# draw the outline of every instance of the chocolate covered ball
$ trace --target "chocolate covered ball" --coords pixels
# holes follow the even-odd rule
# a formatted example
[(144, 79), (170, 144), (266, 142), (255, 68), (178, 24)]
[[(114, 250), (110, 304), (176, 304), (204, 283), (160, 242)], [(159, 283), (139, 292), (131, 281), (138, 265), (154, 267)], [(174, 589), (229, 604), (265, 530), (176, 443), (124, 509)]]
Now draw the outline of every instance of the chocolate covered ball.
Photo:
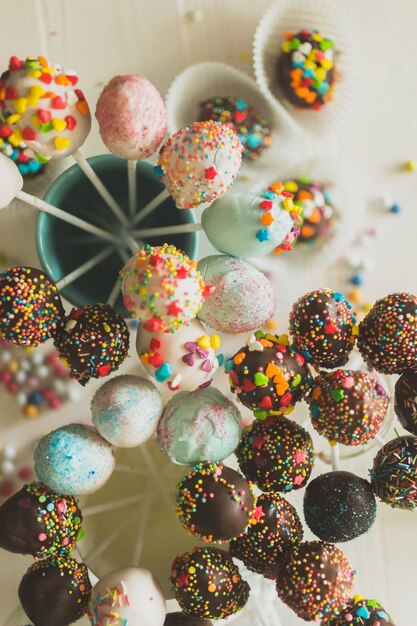
[(417, 297), (411, 294), (399, 292), (387, 296), (376, 301), (372, 308), (359, 325), (358, 347), (365, 362), (380, 372), (388, 374), (401, 374), (405, 371), (414, 368), (417, 360)]
[(404, 436), (395, 438), (383, 446), (374, 458), (373, 467), (370, 473), (372, 486), (377, 496), (384, 502), (394, 508), (413, 510), (417, 507), (417, 437), (411, 436)]
[(168, 613), (165, 619), (164, 626), (213, 626), (212, 621), (207, 619), (201, 618), (197, 618), (194, 616), (185, 615), (187, 614), (180, 612), (175, 612), (173, 613)]
[(247, 582), (242, 579), (238, 568), (234, 563), (231, 557), (222, 549), (208, 548), (195, 548), (191, 551), (178, 557), (174, 560), (170, 579), (173, 586), (175, 597), (181, 608), (187, 615), (213, 619), (224, 619), (240, 611), (245, 605), (249, 597), (250, 588)]
[(334, 62), (334, 42), (315, 30), (304, 29), (296, 33), (285, 33), (285, 40), (282, 44), (282, 53), (279, 59), (277, 75), (280, 84), (287, 98), (295, 107), (304, 109), (317, 110), (321, 109), (323, 105), (332, 100), (333, 94), (333, 84), (335, 79)]
[(295, 508), (277, 493), (269, 492), (260, 495), (257, 499), (254, 511), (250, 520), (250, 524), (245, 533), (230, 542), (230, 554), (244, 563), (247, 568), (268, 578), (273, 579), (277, 578), (284, 552), (294, 544), (303, 541), (303, 528)]
[(242, 404), (252, 410), (255, 416), (260, 419), (265, 419), (268, 414), (276, 415), (289, 413), (297, 402), (302, 399), (311, 387), (312, 379), (304, 356), (288, 345), (288, 337), (284, 335), (280, 337), (258, 330), (254, 335), (250, 335), (245, 346), (236, 353), (233, 358), (226, 362), (226, 370), (229, 374), (229, 381), (232, 392), (236, 393)]
[(318, 537), (323, 540), (335, 543), (349, 541), (368, 531), (372, 526), (376, 518), (376, 500), (370, 483), (352, 473), (344, 471), (336, 471), (323, 474), (310, 481), (306, 488), (304, 496), (304, 514), (305, 520), (311, 531)]
[(306, 621), (318, 621), (340, 610), (351, 595), (354, 576), (354, 572), (342, 551), (334, 545), (320, 541), (311, 541), (298, 544), (289, 549), (285, 554), (279, 576), (276, 582), (276, 588), (279, 598), (286, 604), (302, 619)]
[(405, 430), (417, 436), (417, 371), (412, 371), (410, 370), (403, 373), (397, 381), (395, 385), (394, 409), (399, 421)]
[(49, 557), (49, 558), (35, 562), (28, 570), (21, 580), (18, 591), (19, 599), (23, 609), (31, 621), (37, 626), (66, 626), (78, 620), (86, 613), (92, 590), (86, 566), (71, 558), (57, 557)]
[(108, 304), (94, 304), (72, 309), (55, 335), (54, 344), (61, 359), (67, 364), (71, 371), (70, 375), (82, 385), (85, 386), (91, 378), (99, 378), (104, 377), (117, 370), (127, 356), (129, 347), (129, 331), (125, 322)]
[(35, 557), (43, 557), (51, 554), (60, 555), (66, 555), (74, 547), (83, 517), (74, 497), (56, 494), (43, 484), (38, 482), (33, 482), (26, 485), (0, 506), (0, 547), (14, 553), (29, 554)]
[(306, 244), (313, 245), (324, 239), (332, 229), (333, 225), (333, 217), (334, 211), (329, 191), (323, 185), (311, 181), (305, 177), (301, 179), (288, 180), (283, 183), (285, 191), (294, 194), (293, 201), (295, 205), (301, 208), (301, 217), (302, 221), (300, 233), (297, 239), (297, 244)]
[(47, 274), (40, 270), (32, 267), (19, 266), (11, 268), (0, 273), (0, 337), (18, 346), (27, 347), (35, 347), (49, 339), (55, 332), (64, 315), (64, 311), (60, 296), (56, 287)]
[(381, 385), (372, 377), (361, 371), (345, 370), (338, 369), (332, 372), (324, 373), (315, 378), (311, 393), (308, 398), (312, 423), (315, 429), (329, 441), (351, 446), (363, 445), (369, 440), (374, 438), (380, 428), (389, 406), (389, 397)]
[(312, 440), (310, 436), (304, 428), (284, 417), (271, 417), (263, 421), (256, 421), (244, 429), (241, 441), (235, 453), (241, 470), (248, 480), (252, 481), (263, 491), (271, 491), (286, 492), (304, 487), (310, 476), (315, 458)]
[(211, 542), (220, 542), (227, 541), (238, 536), (243, 533), (249, 522), (254, 505), (254, 498), (251, 487), (247, 480), (236, 471), (223, 465), (205, 462), (194, 467), (178, 484), (176, 490), (176, 512), (179, 520), (186, 530), (204, 541)]
[(370, 599), (366, 599), (357, 594), (353, 599), (349, 599), (339, 614), (328, 621), (322, 622), (322, 626), (396, 626), (390, 616), (378, 601)]

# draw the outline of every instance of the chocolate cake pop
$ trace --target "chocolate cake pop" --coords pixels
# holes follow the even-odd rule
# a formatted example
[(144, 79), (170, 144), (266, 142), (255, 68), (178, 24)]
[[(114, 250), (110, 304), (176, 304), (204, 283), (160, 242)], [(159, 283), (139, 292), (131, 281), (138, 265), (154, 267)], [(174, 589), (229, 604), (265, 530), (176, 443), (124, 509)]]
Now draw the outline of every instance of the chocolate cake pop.
[(295, 206), (301, 208), (301, 218), (302, 222), (301, 226), (300, 233), (297, 239), (297, 244), (302, 244), (315, 245), (321, 242), (329, 233), (333, 226), (333, 215), (334, 211), (329, 192), (323, 185), (310, 181), (307, 177), (297, 179), (284, 181), (283, 183), (285, 191), (294, 195), (293, 201)]
[(92, 304), (72, 309), (59, 328), (54, 338), (54, 344), (62, 361), (71, 369), (70, 375), (82, 385), (85, 386), (91, 378), (99, 378), (104, 377), (117, 370), (127, 356), (129, 347), (129, 332), (126, 324), (119, 314), (106, 304)]
[(74, 497), (56, 494), (40, 482), (33, 482), (24, 486), (0, 506), (0, 547), (12, 552), (23, 554), (30, 554), (35, 557), (41, 557), (49, 555), (66, 555), (74, 546), (81, 527), (82, 515)]
[(417, 297), (411, 294), (399, 292), (391, 294), (376, 301), (372, 308), (359, 325), (358, 347), (365, 362), (378, 371), (389, 374), (400, 374), (409, 369), (413, 368), (417, 359)]
[(333, 368), (345, 364), (353, 347), (357, 330), (355, 318), (351, 312), (351, 306), (343, 294), (327, 289), (318, 289), (302, 296), (294, 305), (290, 314), (290, 333), (293, 338), (294, 349), (306, 352), (312, 363), (325, 368)]
[(247, 339), (246, 345), (237, 352), (232, 359), (226, 362), (226, 370), (229, 374), (229, 381), (232, 392), (236, 394), (243, 405), (251, 409), (256, 417), (263, 420), (269, 414), (279, 415), (289, 413), (297, 402), (309, 391), (312, 381), (305, 357), (290, 346), (287, 335), (278, 336), (261, 331), (257, 331)]
[(271, 491), (286, 492), (304, 487), (309, 479), (313, 467), (315, 455), (311, 438), (304, 428), (284, 417), (270, 417), (263, 421), (255, 421), (243, 431), (242, 439), (236, 451), (239, 467), (248, 480), (252, 481), (263, 491)]
[(333, 471), (321, 475), (310, 481), (306, 488), (304, 496), (304, 514), (305, 520), (311, 531), (318, 537), (323, 540), (335, 543), (349, 541), (368, 531), (372, 526), (376, 518), (376, 503), (371, 484), (365, 480), (352, 473), (344, 471)]
[(57, 557), (51, 557), (35, 562), (28, 570), (20, 582), (18, 593), (22, 607), (29, 618), (37, 626), (66, 626), (81, 618), (86, 612), (91, 593), (91, 586), (86, 566), (71, 558)]
[(195, 466), (178, 484), (176, 491), (176, 512), (180, 522), (188, 532), (207, 542), (225, 542), (242, 534), (249, 523), (254, 505), (254, 497), (251, 486), (244, 477), (234, 470), (226, 466), (207, 462)]
[(297, 108), (308, 109), (315, 111), (321, 109), (327, 102), (331, 101), (333, 94), (333, 84), (335, 79), (334, 62), (334, 44), (332, 40), (325, 37), (315, 30), (304, 29), (294, 34), (289, 32), (285, 34), (285, 40), (282, 44), (282, 52), (278, 65), (277, 77), (288, 100)]
[(276, 587), (279, 598), (286, 604), (302, 619), (306, 621), (319, 621), (341, 610), (347, 599), (351, 597), (353, 580), (355, 575), (347, 559), (341, 550), (331, 544), (320, 541), (310, 541), (294, 545), (285, 553), (279, 576), (276, 582)]
[(175, 612), (173, 613), (168, 613), (164, 622), (164, 626), (213, 626), (212, 621), (207, 619), (187, 615), (181, 612)]
[(64, 315), (64, 309), (57, 288), (45, 272), (36, 268), (24, 266), (16, 266), (0, 273), (0, 336), (13, 344), (24, 347), (36, 347), (54, 335)]
[(370, 599), (366, 599), (359, 595), (355, 595), (354, 598), (348, 600), (340, 613), (336, 616), (322, 623), (322, 626), (396, 626), (391, 618), (380, 603), (375, 600)]
[(409, 436), (395, 438), (383, 446), (374, 458), (373, 467), (370, 471), (371, 482), (375, 493), (382, 501), (394, 508), (400, 508), (413, 511), (417, 506), (417, 437)]
[(309, 397), (311, 420), (315, 429), (331, 442), (338, 442), (345, 445), (354, 446), (362, 445), (376, 436), (386, 414), (389, 404), (389, 397), (381, 385), (372, 377), (361, 371), (345, 370), (338, 369), (332, 372), (324, 373), (315, 378), (312, 390)]
[(173, 586), (175, 597), (181, 608), (185, 613), (191, 616), (213, 619), (224, 619), (240, 611), (245, 605), (249, 597), (250, 588), (247, 582), (242, 579), (238, 568), (233, 562), (232, 558), (222, 549), (208, 548), (195, 548), (191, 551), (178, 557), (174, 560), (170, 579)]
[(403, 373), (397, 381), (395, 385), (394, 409), (399, 421), (405, 430), (417, 436), (417, 371), (412, 371), (410, 370)]
[(294, 507), (277, 493), (270, 492), (261, 494), (257, 499), (256, 506), (252, 515), (248, 529), (239, 537), (231, 541), (229, 551), (232, 556), (241, 560), (247, 568), (268, 578), (277, 579), (284, 552), (295, 543), (301, 542), (303, 538), (303, 529), (300, 520)]

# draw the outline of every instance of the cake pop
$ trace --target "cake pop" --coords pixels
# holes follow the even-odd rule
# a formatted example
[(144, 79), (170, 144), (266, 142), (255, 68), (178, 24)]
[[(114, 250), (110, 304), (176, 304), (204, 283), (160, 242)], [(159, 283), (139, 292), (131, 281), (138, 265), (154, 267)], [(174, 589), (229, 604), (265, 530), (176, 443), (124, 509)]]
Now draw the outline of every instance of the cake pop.
[(228, 190), (233, 182), (240, 168), (242, 157), (242, 146), (236, 134), (232, 129), (217, 122), (207, 121), (205, 122), (196, 122), (179, 130), (167, 140), (161, 149), (158, 164), (162, 179), (178, 208), (196, 208), (202, 203), (212, 201)]
[(164, 622), (164, 626), (213, 626), (212, 621), (207, 619), (187, 615), (181, 612), (175, 612), (173, 613), (168, 613)]
[(11, 128), (0, 119), (0, 149), (3, 154), (13, 161), (14, 161), (17, 166), (18, 170), (22, 177), (33, 176), (39, 174), (44, 167), (37, 159), (33, 158), (26, 154), (27, 147), (25, 143), (19, 141), (15, 138), (9, 141), (9, 137), (13, 136), (13, 132)]
[(51, 557), (35, 562), (27, 571), (20, 583), (18, 593), (21, 604), (29, 619), (37, 626), (67, 626), (82, 617), (86, 612), (91, 593), (91, 586), (86, 566), (71, 558), (57, 557)]
[(333, 226), (334, 211), (329, 191), (323, 185), (310, 181), (307, 177), (297, 179), (284, 181), (284, 190), (294, 195), (293, 201), (295, 206), (301, 210), (301, 217), (302, 223), (299, 235), (297, 239), (297, 244), (303, 244), (314, 245), (320, 243), (329, 233)]
[(8, 206), (10, 203), (22, 189), (23, 185), (23, 179), (21, 174), (13, 161), (2, 153), (0, 153), (0, 210)]
[(194, 318), (202, 305), (203, 298), (211, 292), (209, 287), (205, 285), (200, 273), (197, 269), (197, 263), (171, 245), (165, 244), (159, 247), (153, 247), (147, 244), (129, 260), (121, 272), (122, 280), (122, 289), (124, 305), (133, 317), (138, 317), (145, 329), (151, 332), (174, 332)]
[(305, 352), (313, 364), (326, 368), (333, 368), (345, 364), (353, 347), (357, 330), (355, 318), (351, 312), (351, 306), (343, 294), (327, 289), (319, 289), (303, 295), (294, 305), (290, 314), (290, 332), (293, 338), (294, 348)]
[(371, 483), (375, 493), (382, 501), (394, 508), (400, 508), (413, 511), (417, 505), (417, 437), (411, 436), (403, 436), (394, 439), (384, 445), (374, 458), (373, 467), (370, 471)]
[(58, 495), (41, 483), (33, 482), (24, 486), (0, 506), (0, 547), (12, 552), (24, 554), (30, 554), (36, 557), (41, 557), (51, 555), (66, 555), (74, 546), (81, 527), (82, 515), (74, 496)]
[(417, 371), (410, 370), (403, 373), (397, 381), (395, 387), (394, 410), (403, 428), (412, 434), (417, 435)]
[(91, 117), (88, 105), (81, 90), (77, 87), (78, 77), (73, 71), (64, 71), (58, 66), (51, 65), (44, 57), (28, 57), (24, 61), (15, 56), (10, 58), (8, 70), (0, 77), (0, 103), (2, 119), (13, 129), (13, 139), (19, 142), (24, 141), (42, 164), (50, 159), (61, 158), (71, 155), (85, 142), (91, 128)]
[(167, 119), (163, 100), (154, 85), (145, 76), (127, 75), (115, 76), (106, 84), (97, 101), (95, 115), (98, 121), (100, 133), (104, 143), (111, 153), (123, 159), (136, 160), (149, 158), (155, 151), (165, 135), (167, 127)]
[(263, 421), (257, 420), (244, 429), (241, 441), (236, 451), (239, 466), (244, 475), (253, 482), (263, 491), (271, 491), (286, 492), (304, 487), (310, 477), (315, 457), (311, 437), (304, 428), (284, 417), (270, 417)]
[(44, 342), (56, 333), (58, 325), (64, 316), (64, 309), (57, 288), (46, 273), (33, 267), (17, 266), (4, 271), (0, 273), (0, 336), (13, 344), (24, 347), (35, 347)]
[(389, 374), (400, 374), (408, 369), (412, 369), (415, 364), (417, 356), (417, 297), (411, 294), (399, 292), (391, 294), (376, 301), (372, 308), (359, 325), (358, 347), (365, 362), (378, 371)]
[(348, 600), (339, 614), (322, 623), (322, 626), (395, 626), (392, 619), (379, 602), (371, 599), (366, 599), (359, 595), (355, 595), (353, 598)]
[(216, 355), (216, 351), (220, 346), (221, 340), (217, 334), (209, 336), (198, 319), (192, 319), (187, 326), (183, 326), (173, 333), (150, 332), (142, 324), (138, 327), (136, 343), (137, 352), (141, 362), (147, 373), (155, 378), (157, 382), (165, 384), (171, 391), (190, 391), (210, 385), (214, 374), (223, 360), (223, 354)]
[(305, 520), (311, 531), (318, 537), (323, 540), (336, 543), (349, 541), (367, 532), (372, 526), (376, 518), (376, 503), (372, 488), (369, 482), (349, 472), (341, 471), (334, 471), (320, 475), (308, 483), (304, 496), (304, 514)]
[(301, 522), (294, 507), (277, 493), (270, 492), (261, 494), (257, 499), (255, 508), (250, 520), (250, 524), (245, 533), (230, 542), (230, 555), (241, 560), (247, 568), (264, 576), (271, 579), (277, 579), (281, 562), (285, 551), (295, 543), (301, 542), (303, 538), (303, 531)]
[(243, 158), (249, 160), (256, 160), (271, 144), (271, 133), (266, 120), (243, 98), (215, 96), (200, 103), (201, 113), (200, 111), (199, 121), (206, 121), (211, 120), (216, 121), (231, 128), (237, 135), (243, 147)]
[(236, 537), (243, 533), (249, 522), (254, 505), (254, 498), (250, 484), (236, 471), (223, 465), (206, 462), (195, 466), (177, 485), (176, 506), (176, 513), (182, 525), (192, 534), (207, 542), (224, 542)]
[(331, 544), (320, 541), (310, 541), (294, 545), (285, 553), (276, 586), (279, 598), (286, 604), (302, 619), (306, 621), (319, 621), (341, 610), (347, 600), (351, 597), (354, 574), (347, 559), (341, 550)]
[(215, 388), (209, 387), (189, 393), (179, 392), (169, 401), (158, 424), (157, 435), (158, 446), (164, 451), (174, 463), (192, 465), (209, 460), (213, 462), (221, 461), (234, 452), (240, 440), (242, 428), (242, 422), (240, 414), (236, 406)]
[(284, 414), (289, 413), (297, 402), (303, 398), (310, 388), (312, 379), (304, 356), (293, 349), (289, 344), (288, 337), (284, 335), (280, 337), (261, 331), (257, 331), (247, 339), (246, 345), (237, 352), (232, 359), (226, 362), (226, 370), (229, 374), (229, 380), (232, 392), (236, 393), (242, 404), (252, 410), (255, 416), (264, 420), (268, 414)]
[(296, 107), (316, 111), (321, 109), (323, 105), (332, 100), (335, 76), (334, 61), (334, 44), (332, 40), (325, 37), (315, 30), (304, 29), (294, 34), (289, 32), (285, 34), (285, 40), (282, 44), (282, 52), (278, 65), (277, 77), (288, 100)]
[(61, 359), (71, 370), (70, 376), (85, 386), (91, 378), (99, 378), (104, 377), (117, 370), (127, 356), (129, 347), (129, 332), (125, 321), (109, 305), (101, 304), (93, 304), (71, 309), (54, 336), (54, 345)]
[(276, 183), (260, 194), (249, 192), (229, 193), (214, 201), (202, 214), (202, 227), (211, 244), (220, 252), (236, 257), (243, 258), (257, 257), (292, 248), (292, 244), (299, 232), (299, 228), (295, 224), (301, 223), (299, 213), (300, 209), (293, 205), (292, 194), (287, 194), (280, 183)]
[(101, 436), (115, 446), (127, 448), (138, 446), (148, 440), (154, 434), (163, 409), (163, 400), (155, 386), (148, 380), (132, 375), (121, 375), (113, 378), (105, 382), (96, 392), (91, 402), (91, 408), (92, 420)]
[(80, 424), (70, 424), (52, 431), (39, 440), (34, 453), (35, 471), (39, 479), (51, 489), (60, 493), (71, 493), (79, 495), (93, 493), (102, 487), (113, 471), (115, 463), (111, 445), (101, 437), (93, 428)]
[(174, 589), (175, 597), (181, 608), (187, 615), (204, 618), (223, 619), (240, 611), (245, 605), (249, 597), (250, 588), (247, 582), (242, 579), (238, 568), (233, 562), (232, 558), (222, 549), (208, 548), (197, 548), (176, 558), (173, 563), (170, 579)]
[(102, 577), (96, 584), (93, 589), (88, 610), (91, 626), (110, 626), (118, 624), (139, 624), (143, 626), (163, 626), (166, 613), (165, 600), (158, 582), (148, 570), (138, 567), (131, 567), (111, 572)]
[(331, 442), (336, 442), (353, 446), (362, 445), (376, 436), (386, 414), (389, 404), (389, 397), (381, 385), (372, 377), (361, 371), (345, 370), (339, 369), (328, 373), (323, 373), (315, 378), (309, 399), (311, 418), (314, 428)]
[(216, 330), (230, 334), (236, 334), (251, 331), (264, 325), (273, 317), (275, 310), (275, 296), (272, 284), (259, 270), (245, 260), (223, 255), (213, 255), (201, 259), (198, 264), (198, 269), (203, 277), (204, 281), (214, 287), (214, 294), (205, 300), (198, 314), (200, 320)]

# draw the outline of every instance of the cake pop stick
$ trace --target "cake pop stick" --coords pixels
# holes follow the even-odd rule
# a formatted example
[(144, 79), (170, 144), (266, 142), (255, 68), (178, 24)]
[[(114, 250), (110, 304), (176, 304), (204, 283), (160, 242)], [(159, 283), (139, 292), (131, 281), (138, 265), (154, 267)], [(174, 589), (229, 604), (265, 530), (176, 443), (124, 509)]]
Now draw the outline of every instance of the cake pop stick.
[(332, 467), (333, 471), (338, 471), (340, 466), (340, 447), (338, 443), (331, 445), (331, 449)]
[(142, 552), (146, 526), (149, 516), (150, 510), (155, 498), (155, 493), (151, 482), (149, 482), (146, 489), (144, 502), (141, 508), (141, 516), (138, 527), (136, 540), (134, 545), (132, 562), (134, 566), (139, 566)]
[(144, 207), (135, 216), (132, 222), (133, 226), (137, 224), (144, 220), (149, 214), (159, 206), (167, 199), (171, 196), (167, 189), (164, 189)]
[(112, 307), (114, 307), (114, 305), (120, 292), (120, 282), (118, 277), (107, 299), (107, 304)]
[(127, 497), (97, 505), (85, 508), (83, 511), (83, 518), (84, 518), (104, 513), (110, 510), (118, 509), (124, 507), (139, 503), (143, 499), (143, 495), (141, 493), (140, 495)]
[(100, 263), (112, 253), (115, 247), (111, 246), (106, 248), (96, 255), (87, 261), (59, 280), (56, 284), (58, 289), (62, 289), (74, 281)]
[(133, 511), (133, 513), (126, 517), (124, 521), (111, 533), (107, 537), (104, 541), (97, 546), (92, 552), (85, 557), (85, 561), (90, 565), (97, 560), (97, 558), (111, 546), (125, 531), (132, 522), (141, 515), (141, 509)]
[(147, 475), (147, 471), (143, 469), (124, 464), (119, 464), (118, 462), (115, 466), (115, 471), (118, 471), (124, 473), (135, 474), (144, 476)]
[(130, 215), (132, 218), (136, 211), (137, 184), (136, 170), (137, 168), (137, 161), (133, 160), (128, 160), (128, 180), (129, 202), (129, 209)]

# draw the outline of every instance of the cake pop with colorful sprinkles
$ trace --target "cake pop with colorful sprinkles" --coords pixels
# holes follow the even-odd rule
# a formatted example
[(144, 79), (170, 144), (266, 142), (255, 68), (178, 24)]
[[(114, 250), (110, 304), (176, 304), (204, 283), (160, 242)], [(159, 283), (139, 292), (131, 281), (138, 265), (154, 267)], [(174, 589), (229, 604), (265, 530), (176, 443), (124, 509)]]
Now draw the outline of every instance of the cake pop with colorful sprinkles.
[(178, 519), (188, 532), (206, 542), (225, 542), (240, 535), (248, 525), (251, 517), (254, 505), (254, 497), (251, 486), (246, 479), (233, 469), (223, 465), (212, 463), (208, 461), (195, 466), (178, 484), (176, 490), (176, 511)]
[(14, 132), (7, 139), (19, 144), (23, 141), (41, 164), (51, 159), (62, 158), (71, 155), (85, 142), (91, 127), (91, 117), (88, 105), (82, 92), (77, 86), (78, 78), (75, 72), (62, 70), (60, 66), (52, 65), (43, 57), (28, 57), (24, 61), (13, 55), (10, 60), (8, 70), (0, 77), (0, 99), (1, 117)]
[(248, 338), (245, 346), (238, 351), (224, 366), (229, 375), (229, 381), (232, 392), (236, 393), (242, 404), (252, 410), (256, 417), (263, 420), (269, 414), (279, 415), (288, 413), (293, 409), (294, 405), (304, 397), (311, 387), (312, 379), (304, 356), (293, 349), (289, 344), (287, 335), (278, 336), (258, 330)]
[(200, 273), (197, 269), (197, 263), (171, 245), (165, 244), (156, 248), (147, 244), (130, 259), (121, 272), (123, 300), (126, 308), (133, 317), (137, 317), (147, 331), (152, 332), (174, 332), (194, 318), (202, 306), (203, 298), (211, 294), (211, 288), (205, 284)]
[(0, 148), (1, 152), (15, 163), (22, 177), (29, 176), (33, 176), (41, 172), (44, 166), (36, 159), (26, 154), (27, 149), (27, 145), (16, 138), (13, 138), (13, 131), (9, 126), (0, 120)]
[(351, 306), (343, 294), (327, 289), (319, 289), (301, 296), (293, 306), (290, 316), (290, 333), (293, 338), (294, 348), (305, 353), (313, 364), (326, 368), (333, 368), (345, 364), (354, 345), (356, 336), (358, 331), (355, 318), (351, 311)]
[(211, 120), (216, 121), (231, 128), (237, 135), (243, 147), (243, 158), (249, 160), (255, 160), (272, 144), (271, 132), (267, 121), (244, 99), (230, 96), (215, 96), (200, 103), (201, 113), (200, 111), (199, 121), (206, 121)]
[(394, 439), (384, 445), (375, 456), (370, 474), (372, 486), (377, 497), (384, 502), (394, 508), (399, 508), (407, 510), (414, 510), (417, 506), (417, 437), (411, 436), (403, 436)]
[(293, 546), (285, 553), (279, 576), (276, 582), (276, 588), (279, 598), (286, 604), (302, 619), (306, 621), (319, 621), (341, 610), (345, 603), (352, 595), (352, 587), (355, 574), (343, 552), (334, 545), (321, 541), (308, 541)]
[(287, 98), (295, 107), (315, 111), (320, 110), (324, 105), (332, 100), (333, 95), (335, 75), (334, 56), (334, 44), (332, 40), (325, 37), (316, 30), (304, 29), (296, 33), (285, 32), (285, 40), (282, 44), (282, 53), (278, 61), (277, 75), (279, 82)]
[(346, 370), (337, 369), (331, 372), (323, 373), (316, 377), (309, 397), (311, 420), (314, 428), (328, 440), (350, 446), (362, 445), (376, 436), (389, 407), (389, 397), (380, 383), (371, 376), (362, 371)]
[(240, 611), (245, 605), (249, 597), (250, 588), (247, 582), (242, 579), (238, 568), (234, 563), (231, 557), (222, 549), (208, 548), (196, 548), (178, 557), (174, 560), (170, 579), (173, 586), (175, 597), (181, 608), (188, 615), (202, 618), (217, 619), (224, 619)]
[(380, 372), (388, 374), (401, 374), (405, 371), (414, 367), (417, 360), (417, 296), (408, 293), (398, 292), (377, 300), (371, 309), (359, 325), (358, 347), (366, 363)]
[(261, 494), (257, 499), (255, 508), (250, 519), (250, 524), (246, 532), (239, 537), (231, 541), (229, 551), (232, 556), (241, 560), (247, 568), (270, 579), (277, 579), (283, 556), (286, 550), (294, 544), (303, 541), (303, 530), (301, 522), (294, 507), (277, 493), (270, 492)]
[(417, 371), (410, 370), (403, 373), (397, 381), (395, 385), (394, 409), (399, 421), (405, 430), (417, 436)]
[(322, 622), (322, 626), (395, 626), (393, 620), (378, 601), (371, 599), (366, 599), (358, 594), (347, 601), (342, 610), (337, 616), (331, 618), (328, 621)]
[(49, 339), (57, 332), (58, 325), (62, 322), (64, 311), (60, 296), (56, 287), (47, 274), (36, 268), (24, 266), (16, 266), (0, 273), (0, 336), (9, 342), (22, 347), (35, 347)]
[(334, 210), (330, 193), (324, 185), (311, 181), (306, 177), (283, 181), (284, 190), (294, 195), (293, 199), (294, 205), (301, 210), (301, 224), (300, 233), (297, 239), (297, 244), (302, 244), (315, 245), (323, 241), (330, 232), (333, 226)]
[(202, 618), (198, 618), (194, 616), (189, 616), (182, 612), (176, 612), (172, 613), (168, 613), (164, 622), (164, 626), (213, 626), (212, 621), (207, 619)]
[(31, 621), (38, 626), (67, 626), (78, 620), (86, 613), (91, 594), (91, 585), (88, 575), (87, 567), (71, 558), (57, 557), (51, 557), (35, 562), (27, 571), (20, 583), (18, 592), (20, 601), (23, 609)]
[(158, 171), (162, 174), (162, 179), (178, 208), (189, 209), (198, 207), (202, 203), (211, 202), (224, 193), (229, 189), (238, 173), (242, 159), (242, 145), (234, 131), (229, 127), (210, 120), (203, 122), (196, 122), (179, 130), (168, 139), (161, 149), (158, 164)]
[(367, 532), (372, 526), (376, 518), (376, 500), (370, 483), (350, 472), (342, 471), (334, 471), (320, 475), (309, 482), (306, 488), (304, 496), (304, 514), (305, 520), (311, 531), (320, 539), (335, 543), (349, 541)]
[(9, 551), (22, 554), (30, 554), (35, 557), (42, 557), (50, 555), (66, 555), (74, 546), (81, 528), (82, 514), (74, 497), (69, 495), (59, 495), (41, 483), (33, 482), (24, 486), (0, 506), (0, 547)]
[(54, 337), (54, 345), (61, 359), (70, 369), (70, 376), (84, 386), (88, 383), (91, 378), (102, 378), (117, 370), (128, 354), (130, 334), (126, 324), (120, 315), (107, 304), (92, 304), (72, 309), (62, 322)]
[(312, 440), (306, 430), (295, 422), (283, 417), (270, 416), (264, 421), (257, 420), (244, 429), (241, 441), (236, 451), (239, 467), (245, 476), (262, 490), (266, 492), (271, 491), (286, 492), (299, 489), (305, 486), (310, 476), (315, 458)]

